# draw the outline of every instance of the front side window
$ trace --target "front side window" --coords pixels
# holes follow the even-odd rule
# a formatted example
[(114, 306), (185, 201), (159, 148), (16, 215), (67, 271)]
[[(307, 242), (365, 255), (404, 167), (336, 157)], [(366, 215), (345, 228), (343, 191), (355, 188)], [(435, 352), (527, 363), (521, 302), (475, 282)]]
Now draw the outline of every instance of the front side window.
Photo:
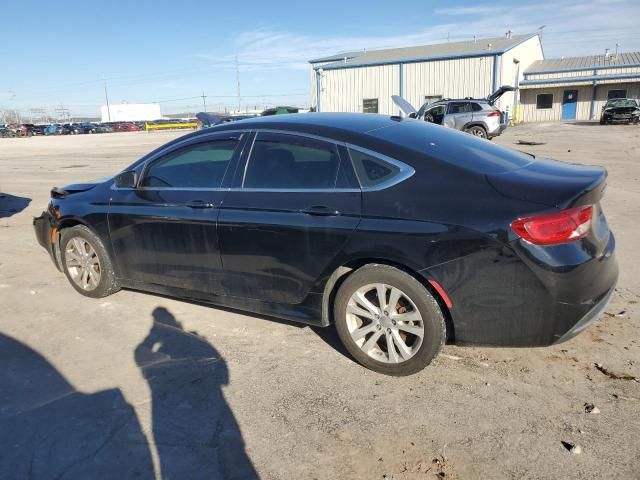
[(378, 113), (378, 100), (377, 98), (375, 99), (364, 99), (363, 102), (363, 113)]
[(243, 188), (278, 189), (331, 189), (335, 188), (340, 159), (336, 146), (329, 142), (296, 135), (265, 132), (259, 132), (255, 140), (248, 163), (243, 184)]
[(536, 108), (539, 109), (552, 109), (553, 105), (553, 94), (547, 93), (543, 93), (545, 94), (538, 94), (536, 98)]
[(159, 158), (150, 165), (145, 173), (140, 186), (150, 188), (219, 188), (238, 143), (238, 139), (224, 139), (195, 144), (178, 149)]

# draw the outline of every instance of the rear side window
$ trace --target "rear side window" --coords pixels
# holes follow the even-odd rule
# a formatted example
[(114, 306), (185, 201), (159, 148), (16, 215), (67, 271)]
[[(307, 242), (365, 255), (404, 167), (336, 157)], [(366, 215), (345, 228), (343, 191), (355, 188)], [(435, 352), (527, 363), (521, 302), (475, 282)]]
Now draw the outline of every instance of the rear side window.
[(475, 112), (478, 111), (482, 111), (483, 109), (483, 108), (480, 104), (476, 103), (471, 103), (472, 110)]
[(149, 188), (157, 187), (162, 188), (219, 188), (238, 143), (238, 139), (225, 139), (196, 144), (178, 149), (161, 157), (153, 162), (147, 169), (141, 182), (141, 186)]
[(331, 189), (335, 188), (340, 160), (336, 146), (332, 143), (296, 135), (275, 133), (259, 132), (256, 137), (248, 163), (243, 184), (243, 188), (288, 189)]
[(349, 151), (357, 177), (362, 187), (371, 187), (378, 186), (393, 179), (400, 173), (400, 167), (385, 160), (376, 155), (355, 149), (351, 148)]
[(471, 112), (471, 104), (468, 102), (451, 102), (449, 105), (449, 114), (467, 113)]

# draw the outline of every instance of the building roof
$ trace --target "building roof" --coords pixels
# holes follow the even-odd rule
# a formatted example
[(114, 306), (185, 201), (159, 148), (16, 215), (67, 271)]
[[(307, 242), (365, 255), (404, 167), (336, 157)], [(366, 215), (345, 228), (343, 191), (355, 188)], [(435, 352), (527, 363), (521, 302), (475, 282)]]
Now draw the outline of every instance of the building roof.
[(493, 55), (503, 53), (523, 42), (538, 35), (536, 34), (529, 34), (525, 35), (513, 35), (509, 38), (507, 37), (487, 38), (465, 41), (418, 46), (377, 50), (365, 50), (354, 52), (345, 52), (308, 61), (312, 64), (326, 62), (332, 62), (321, 67), (325, 69), (340, 68), (347, 68), (353, 66), (361, 66), (373, 64), (389, 64), (405, 62), (425, 61), (448, 58), (458, 58)]
[(597, 55), (577, 57), (571, 57), (539, 60), (533, 63), (525, 72), (527, 74), (550, 72), (573, 71), (586, 70), (594, 68), (598, 69), (635, 66), (640, 66), (640, 52), (629, 52), (627, 53), (611, 54), (607, 57), (604, 55)]

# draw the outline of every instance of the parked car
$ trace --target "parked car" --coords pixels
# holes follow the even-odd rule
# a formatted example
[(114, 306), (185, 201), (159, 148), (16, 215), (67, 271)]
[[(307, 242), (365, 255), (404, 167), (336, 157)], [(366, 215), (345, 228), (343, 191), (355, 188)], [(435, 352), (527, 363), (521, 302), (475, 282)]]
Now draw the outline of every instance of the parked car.
[(112, 124), (111, 126), (114, 132), (126, 132), (139, 131), (140, 129), (136, 124), (127, 122), (122, 122), (120, 123)]
[(600, 119), (600, 125), (608, 124), (618, 122), (632, 123), (637, 124), (640, 119), (640, 103), (637, 99), (620, 98), (608, 100), (603, 107)]
[(498, 136), (507, 128), (506, 115), (494, 106), (495, 101), (508, 91), (514, 91), (513, 87), (504, 85), (486, 99), (474, 99), (469, 97), (464, 99), (445, 99), (430, 103), (425, 103), (417, 112), (404, 98), (394, 95), (392, 99), (406, 115), (450, 128), (463, 131), (472, 135), (488, 139)]
[(59, 124), (52, 124), (45, 128), (44, 133), (46, 135), (62, 135), (63, 133), (63, 126)]
[(110, 125), (101, 123), (102, 124), (96, 124), (95, 129), (95, 133), (112, 133), (113, 131), (112, 127)]
[(318, 326), (334, 324), (345, 347), (361, 364), (385, 374), (406, 375), (422, 369), (437, 355), (445, 341), (500, 346), (541, 346), (559, 343), (573, 337), (597, 319), (613, 295), (618, 273), (614, 240), (600, 204), (606, 184), (607, 170), (537, 158), (419, 120), (378, 115), (317, 113), (252, 119), (224, 124), (183, 136), (149, 153), (112, 178), (54, 188), (48, 209), (34, 220), (35, 235), (74, 288), (85, 296), (99, 298), (126, 287), (273, 315)]
[(6, 136), (19, 137), (31, 137), (33, 134), (30, 128), (25, 124), (20, 124), (12, 123), (14, 124), (9, 124), (4, 127), (7, 132)]
[(30, 123), (29, 127), (33, 135), (44, 135), (44, 130), (46, 129), (47, 125), (31, 125)]
[(219, 124), (237, 121), (249, 118), (255, 118), (257, 115), (230, 115), (214, 114), (206, 112), (200, 112), (196, 114), (196, 123), (198, 123), (198, 129), (209, 128)]
[(63, 125), (62, 126), (62, 130), (61, 134), (64, 135), (74, 135), (83, 133), (82, 129), (81, 129), (80, 125), (76, 124), (65, 124)]
[(78, 125), (77, 124), (78, 133), (86, 134), (90, 134), (97, 133), (97, 125), (92, 123), (82, 123)]

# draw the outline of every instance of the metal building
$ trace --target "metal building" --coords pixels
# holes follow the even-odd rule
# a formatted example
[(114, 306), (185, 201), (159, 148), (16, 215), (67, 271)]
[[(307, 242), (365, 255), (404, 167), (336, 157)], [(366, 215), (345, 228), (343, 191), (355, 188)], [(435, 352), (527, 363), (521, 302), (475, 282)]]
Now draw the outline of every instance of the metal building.
[(580, 120), (599, 119), (602, 106), (610, 98), (640, 98), (640, 52), (541, 60), (535, 62), (524, 71), (524, 78), (520, 84), (524, 121)]
[(102, 122), (115, 122), (138, 121), (149, 121), (162, 119), (161, 108), (159, 104), (130, 104), (124, 103), (122, 104), (101, 105), (101, 116)]
[[(533, 63), (544, 58), (540, 40), (537, 34), (513, 35), (509, 32), (505, 37), (478, 39), (469, 41), (380, 50), (349, 52), (311, 60), (311, 105), (319, 111), (359, 112), (389, 114), (398, 114), (398, 109), (391, 100), (391, 96), (399, 94), (417, 107), (428, 101), (434, 101), (441, 98), (485, 97), (504, 84), (516, 86), (523, 77), (523, 72)], [(517, 91), (504, 94), (497, 105), (509, 113), (517, 110)]]

